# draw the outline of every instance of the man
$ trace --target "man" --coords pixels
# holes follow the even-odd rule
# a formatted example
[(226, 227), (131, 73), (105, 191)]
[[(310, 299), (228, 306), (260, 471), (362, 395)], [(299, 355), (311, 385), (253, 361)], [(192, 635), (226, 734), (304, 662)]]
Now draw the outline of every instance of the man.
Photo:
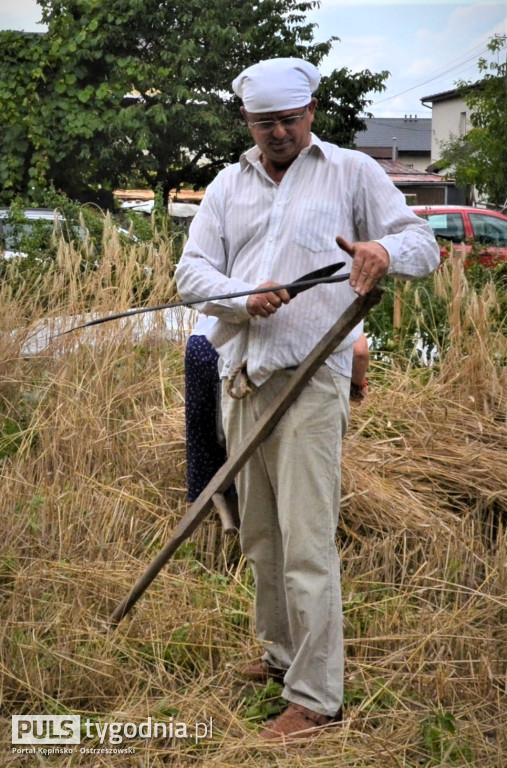
[[(233, 81), (233, 90), (243, 100), (242, 114), (256, 144), (234, 165), (223, 170), (211, 184), (190, 229), (189, 239), (176, 272), (179, 292), (184, 300), (270, 286), (272, 291), (216, 302), (203, 301), (199, 311), (219, 318), (209, 338), (220, 354), (221, 379), (234, 379), (241, 368), (248, 377), (251, 393), (241, 400), (222, 394), (223, 418), (229, 456), (233, 454), (251, 427), (289, 379), (293, 371), (357, 295), (364, 295), (387, 273), (407, 278), (424, 277), (439, 265), (439, 251), (430, 227), (412, 213), (381, 167), (366, 155), (320, 141), (311, 131), (317, 102), (312, 95), (321, 79), (315, 66), (298, 59), (273, 59), (249, 67)], [(247, 670), (251, 679), (283, 678), (287, 709), (260, 734), (263, 739), (284, 739), (315, 734), (316, 729), (339, 720), (343, 693), (343, 652), (339, 562), (335, 541), (339, 507), (341, 446), (347, 423), (353, 345), (363, 330), (358, 326), (332, 354), (236, 478), (240, 507), (242, 548), (253, 569), (256, 583), (256, 630), (265, 650), (262, 661)], [(317, 286), (291, 300), (286, 290), (276, 288), (303, 274), (343, 258), (351, 275), (349, 283)]]
[[(188, 503), (193, 503), (218, 471), (227, 459), (221, 426), (218, 421), (217, 404), (217, 390), (220, 380), (218, 369), (218, 354), (206, 336), (211, 333), (217, 318), (201, 314), (187, 341), (185, 352), (184, 370), (185, 374), (185, 419), (186, 453), (187, 497)], [(367, 396), (367, 385), (365, 377), (369, 362), (369, 350), (366, 336), (364, 332), (354, 345), (350, 390), (350, 403), (361, 402)], [(227, 502), (232, 508), (232, 514), (235, 518), (235, 490), (233, 485), (227, 492)]]

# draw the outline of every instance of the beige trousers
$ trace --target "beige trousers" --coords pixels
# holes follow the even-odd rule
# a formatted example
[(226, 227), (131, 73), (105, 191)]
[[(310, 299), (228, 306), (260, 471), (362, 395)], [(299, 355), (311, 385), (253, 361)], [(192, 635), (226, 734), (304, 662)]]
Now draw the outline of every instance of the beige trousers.
[[(236, 478), (241, 520), (240, 534), (242, 549), (253, 570), (256, 587), (256, 631), (266, 651), (263, 658), (275, 666), (287, 669), (283, 696), (289, 701), (303, 705), (321, 714), (334, 717), (341, 705), (343, 694), (343, 639), (339, 557), (335, 541), (339, 510), (341, 447), (348, 420), (350, 379), (333, 372), (324, 364)], [(278, 372), (243, 400), (234, 400), (224, 392), (222, 397), (223, 419), (229, 455), (233, 455), (239, 444), (292, 374), (291, 370)]]

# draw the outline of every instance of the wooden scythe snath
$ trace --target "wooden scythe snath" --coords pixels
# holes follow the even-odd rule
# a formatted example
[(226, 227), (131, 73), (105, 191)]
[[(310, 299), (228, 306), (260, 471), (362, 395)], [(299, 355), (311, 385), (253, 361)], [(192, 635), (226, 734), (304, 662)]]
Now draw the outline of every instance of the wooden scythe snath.
[(116, 627), (127, 614), (183, 542), (193, 533), (213, 507), (213, 496), (221, 493), (229, 487), (237, 474), (260, 444), (266, 438), (318, 369), (351, 331), (381, 299), (384, 290), (377, 285), (371, 292), (353, 302), (297, 368), (287, 384), (279, 393), (244, 439), (235, 455), (231, 456), (214, 476), (180, 521), (170, 539), (136, 582), (130, 592), (117, 606), (109, 618), (109, 627)]

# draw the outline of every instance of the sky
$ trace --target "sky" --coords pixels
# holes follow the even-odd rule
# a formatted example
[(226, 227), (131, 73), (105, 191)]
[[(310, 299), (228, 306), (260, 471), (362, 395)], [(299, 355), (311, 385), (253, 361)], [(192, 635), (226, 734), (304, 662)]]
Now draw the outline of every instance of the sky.
[[(376, 117), (432, 116), (430, 109), (421, 104), (421, 98), (454, 88), (458, 80), (476, 80), (479, 76), (477, 62), (480, 57), (493, 58), (486, 46), (492, 35), (507, 35), (507, 3), (484, 0), (426, 0), (422, 2), (408, 0), (322, 0), (319, 9), (308, 14), (308, 20), (316, 23), (315, 41), (324, 40), (334, 36), (340, 38), (320, 68), (323, 75), (335, 68), (347, 67), (352, 73), (368, 69), (373, 72), (388, 70), (390, 74), (384, 92), (371, 94), (372, 103), (368, 110)], [(0, 0), (0, 29), (23, 29), (27, 31), (43, 31), (44, 27), (37, 23), (42, 13), (35, 0)]]

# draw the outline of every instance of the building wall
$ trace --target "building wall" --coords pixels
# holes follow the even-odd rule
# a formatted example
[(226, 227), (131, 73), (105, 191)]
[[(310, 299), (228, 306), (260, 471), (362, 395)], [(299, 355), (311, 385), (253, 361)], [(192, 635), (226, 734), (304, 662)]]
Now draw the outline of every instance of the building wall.
[(443, 101), (434, 101), (432, 109), (432, 126), (431, 159), (432, 163), (438, 161), (440, 157), (442, 143), (448, 141), (453, 136), (461, 136), (467, 133), (470, 127), (470, 109), (461, 98), (457, 97)]
[(357, 150), (362, 152), (377, 160), (382, 159), (391, 160), (394, 154), (397, 160), (413, 168), (418, 171), (425, 172), (431, 161), (430, 156), (430, 152), (426, 153), (405, 151), (397, 151), (393, 153), (393, 149), (388, 147), (372, 147), (358, 146)]
[(405, 195), (415, 196), (415, 201), (410, 204), (425, 205), (442, 205), (448, 203), (447, 194), (447, 187), (432, 185), (407, 185), (399, 186), (400, 191)]
[(424, 156), (407, 153), (403, 152), (398, 152), (398, 159), (405, 164), (412, 167), (416, 170), (423, 172), (424, 173), (430, 164), (430, 158), (428, 155)]

